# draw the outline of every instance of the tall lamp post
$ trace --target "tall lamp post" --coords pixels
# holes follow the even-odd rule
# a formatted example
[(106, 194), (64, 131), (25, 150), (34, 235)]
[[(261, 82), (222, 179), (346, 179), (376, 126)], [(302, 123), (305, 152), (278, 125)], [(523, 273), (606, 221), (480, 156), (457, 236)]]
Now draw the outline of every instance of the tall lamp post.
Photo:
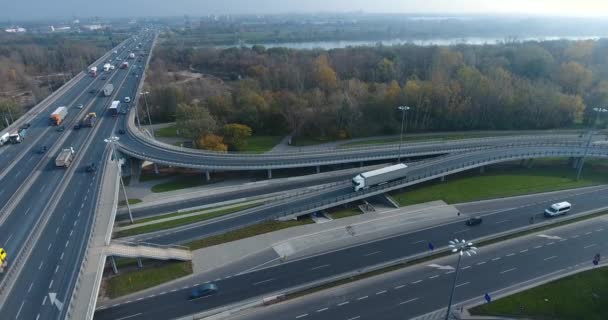
[(445, 320), (450, 320), (450, 315), (452, 303), (458, 277), (459, 272), (459, 268), (462, 256), (466, 253), (467, 257), (477, 253), (477, 249), (472, 242), (468, 242), (465, 240), (461, 240), (455, 239), (449, 242), (449, 246), (451, 249), (452, 253), (458, 253), (458, 260), (455, 272), (455, 274), (452, 286), (446, 315)]
[(143, 95), (146, 108), (147, 115), (149, 123), (147, 124), (152, 125), (151, 118), (148, 105), (146, 96), (150, 94), (149, 90), (144, 92), (141, 92), (141, 95)]
[(401, 150), (403, 138), (404, 131), (404, 127), (406, 112), (410, 110), (411, 108), (408, 106), (398, 106), (397, 109), (401, 111), (402, 111), (401, 131), (400, 136), (400, 141), (398, 151), (398, 163), (402, 162), (401, 161)]
[(604, 108), (593, 108), (593, 111), (596, 112), (596, 116), (591, 128), (584, 153), (583, 157), (581, 158), (577, 169), (577, 173), (576, 180), (579, 180), (581, 175), (585, 159), (588, 153), (589, 149), (597, 122), (599, 121), (600, 114), (603, 113), (608, 112), (608, 109)]
[[(119, 172), (120, 170), (120, 166), (116, 151), (115, 143), (119, 141), (119, 137), (115, 136), (112, 136), (103, 140), (110, 145), (112, 152), (112, 158), (116, 163), (118, 167), (119, 165)], [(120, 186), (122, 187), (125, 200), (128, 211), (130, 222), (132, 224), (134, 223), (133, 218), (127, 195), (126, 190), (122, 176), (122, 173), (119, 173)]]

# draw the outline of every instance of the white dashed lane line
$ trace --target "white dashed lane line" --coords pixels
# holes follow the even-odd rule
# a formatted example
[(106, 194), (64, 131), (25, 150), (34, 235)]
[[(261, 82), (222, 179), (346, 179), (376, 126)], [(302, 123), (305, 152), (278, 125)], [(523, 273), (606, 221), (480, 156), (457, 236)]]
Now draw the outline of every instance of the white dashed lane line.
[(504, 270), (500, 272), (502, 274), (510, 272), (515, 270), (518, 268), (512, 268), (510, 269)]
[(398, 304), (401, 305), (405, 304), (418, 300), (418, 298), (413, 298), (408, 300), (407, 300), (400, 303)]
[(557, 258), (557, 256), (550, 256), (552, 257), (548, 257), (543, 260), (546, 261)]
[(596, 244), (592, 244), (582, 247), (585, 249), (590, 248), (596, 246)]

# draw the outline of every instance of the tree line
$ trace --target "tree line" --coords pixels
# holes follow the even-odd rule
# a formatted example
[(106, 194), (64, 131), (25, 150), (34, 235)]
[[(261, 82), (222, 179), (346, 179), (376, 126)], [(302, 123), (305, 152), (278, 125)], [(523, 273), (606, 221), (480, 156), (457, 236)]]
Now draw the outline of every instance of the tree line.
[[(400, 105), (410, 106), (406, 119), (408, 131), (543, 129), (568, 127), (584, 124), (592, 119), (591, 108), (608, 104), (608, 40), (576, 41), (516, 42), (495, 45), (423, 46), (408, 45), (385, 47), (358, 47), (329, 50), (295, 50), (283, 48), (267, 49), (261, 46), (224, 49), (160, 46), (156, 49), (146, 84), (152, 92), (150, 101), (153, 115), (157, 121), (174, 121), (179, 104), (202, 109), (217, 124), (239, 123), (252, 128), (254, 134), (295, 134), (295, 138), (304, 136), (319, 139), (333, 139), (399, 133), (401, 121)], [(177, 71), (201, 72), (205, 77), (191, 81), (178, 81)], [(215, 131), (203, 129), (201, 136)]]

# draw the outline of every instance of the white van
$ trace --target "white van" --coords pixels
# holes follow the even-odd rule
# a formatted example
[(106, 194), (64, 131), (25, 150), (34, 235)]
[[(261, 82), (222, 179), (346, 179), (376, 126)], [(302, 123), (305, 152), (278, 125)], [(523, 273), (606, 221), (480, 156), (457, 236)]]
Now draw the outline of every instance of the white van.
[(568, 202), (563, 202), (552, 204), (549, 208), (544, 211), (545, 216), (550, 217), (552, 217), (561, 215), (565, 214), (569, 211), (571, 210), (571, 204)]

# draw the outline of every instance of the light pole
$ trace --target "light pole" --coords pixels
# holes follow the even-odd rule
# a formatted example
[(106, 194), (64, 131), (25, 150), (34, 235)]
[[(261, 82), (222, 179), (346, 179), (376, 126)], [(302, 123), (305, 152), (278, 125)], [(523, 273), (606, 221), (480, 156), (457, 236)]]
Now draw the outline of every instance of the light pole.
[(401, 161), (401, 150), (403, 138), (404, 130), (405, 117), (407, 110), (408, 112), (411, 108), (408, 106), (398, 106), (397, 109), (401, 111), (402, 111), (401, 131), (400, 136), (400, 141), (398, 151), (398, 163), (402, 162)]
[(150, 127), (152, 124), (149, 109), (146, 96), (151, 93), (147, 91), (144, 92), (142, 92), (141, 95), (143, 95), (146, 108), (147, 115)]
[(449, 246), (451, 249), (452, 253), (458, 253), (458, 260), (456, 268), (450, 296), (446, 315), (445, 319), (448, 320), (450, 319), (450, 315), (452, 302), (455, 290), (459, 272), (459, 268), (462, 256), (465, 252), (469, 256), (477, 253), (477, 249), (472, 242), (468, 242), (465, 240), (461, 240), (455, 239), (449, 242)]
[(129, 201), (124, 183), (122, 176), (122, 173), (120, 173), (120, 164), (116, 153), (116, 149), (115, 144), (119, 139), (120, 138), (116, 136), (112, 136), (104, 140), (105, 142), (110, 144), (110, 145), (112, 152), (112, 158), (116, 163), (119, 169), (119, 174), (120, 186), (122, 187), (125, 200), (128, 211), (130, 222), (132, 224), (134, 223), (130, 206)]
[(589, 149), (597, 122), (599, 121), (599, 117), (601, 113), (603, 113), (608, 112), (608, 109), (604, 108), (593, 108), (593, 111), (596, 112), (596, 117), (592, 125), (586, 145), (584, 154), (582, 158), (581, 158), (577, 169), (577, 173), (576, 180), (579, 180), (581, 175), (585, 159), (588, 153)]

